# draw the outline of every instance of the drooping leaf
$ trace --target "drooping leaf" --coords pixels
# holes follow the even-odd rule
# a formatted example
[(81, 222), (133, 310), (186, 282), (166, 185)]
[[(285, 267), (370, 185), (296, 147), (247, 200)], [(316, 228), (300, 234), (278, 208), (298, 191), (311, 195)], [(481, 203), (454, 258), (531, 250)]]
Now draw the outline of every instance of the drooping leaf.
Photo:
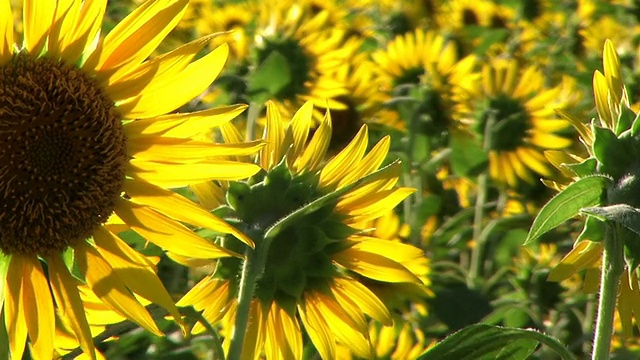
[(564, 360), (574, 359), (573, 355), (557, 340), (534, 330), (502, 327), (480, 324), (476, 324), (465, 328), (449, 336), (421, 356), (418, 360), (525, 360), (535, 351), (540, 342), (548, 346), (553, 350)]
[(583, 229), (579, 236), (578, 235), (577, 241), (589, 240), (592, 241), (601, 241), (604, 237), (605, 225), (602, 221), (595, 217), (591, 216), (587, 216)]
[(580, 209), (600, 204), (602, 195), (607, 187), (612, 181), (609, 177), (602, 175), (595, 175), (582, 178), (568, 186), (548, 202), (539, 212), (530, 229), (525, 245), (534, 241), (545, 233), (563, 223), (578, 214)]

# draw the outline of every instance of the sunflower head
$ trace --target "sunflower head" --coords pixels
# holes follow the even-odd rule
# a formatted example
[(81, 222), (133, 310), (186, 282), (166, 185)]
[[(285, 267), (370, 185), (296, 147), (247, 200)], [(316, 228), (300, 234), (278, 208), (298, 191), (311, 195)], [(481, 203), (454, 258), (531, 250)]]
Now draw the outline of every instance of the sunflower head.
[[(389, 138), (385, 137), (366, 153), (368, 138), (367, 127), (363, 126), (352, 141), (340, 152), (326, 163), (325, 158), (330, 144), (331, 120), (328, 112), (309, 141), (313, 110), (312, 102), (307, 102), (296, 113), (290, 122), (283, 121), (274, 102), (268, 104), (264, 139), (267, 144), (256, 160), (263, 170), (245, 182), (232, 182), (227, 185), (210, 183), (205, 186), (220, 188), (225, 195), (225, 203), (214, 211), (256, 238), (256, 255), (263, 253), (264, 269), (257, 282), (251, 316), (262, 316), (266, 323), (258, 323), (246, 334), (255, 338), (244, 340), (257, 345), (253, 350), (258, 357), (264, 344), (267, 350), (275, 348), (283, 353), (295, 348), (292, 344), (302, 340), (298, 331), (285, 341), (259, 335), (274, 323), (294, 321), (297, 327), (300, 321), (323, 358), (334, 358), (336, 341), (348, 346), (359, 356), (368, 357), (372, 351), (363, 314), (369, 315), (387, 324), (391, 321), (389, 312), (370, 284), (414, 283), (423, 288), (420, 275), (425, 275), (422, 250), (402, 243), (381, 238), (362, 225), (385, 214), (414, 190), (406, 188), (395, 188), (400, 168), (397, 161), (377, 171), (384, 161), (389, 147)], [(226, 304), (212, 305), (198, 293), (224, 285), (230, 303), (234, 305), (242, 262), (229, 258), (219, 260), (215, 272), (182, 299), (179, 304), (193, 304), (210, 321), (221, 318), (230, 309)], [(222, 246), (238, 250), (247, 246), (228, 236), (218, 240)], [(329, 328), (329, 321), (343, 330), (334, 334)], [(196, 192), (202, 196), (220, 191), (204, 191), (199, 185)], [(365, 305), (361, 308), (354, 307), (354, 301)]]
[(483, 66), (481, 79), (467, 82), (457, 88), (459, 103), (457, 107), (461, 121), (478, 137), (489, 155), (489, 170), (492, 177), (513, 188), (517, 187), (520, 179), (532, 185), (535, 181), (534, 173), (550, 176), (550, 171), (541, 150), (563, 148), (571, 145), (571, 140), (552, 133), (570, 126), (565, 120), (557, 119), (552, 106), (560, 109), (568, 106), (569, 101), (563, 94), (561, 85), (549, 89), (544, 85), (545, 77), (535, 66), (521, 66), (516, 60), (497, 58)]

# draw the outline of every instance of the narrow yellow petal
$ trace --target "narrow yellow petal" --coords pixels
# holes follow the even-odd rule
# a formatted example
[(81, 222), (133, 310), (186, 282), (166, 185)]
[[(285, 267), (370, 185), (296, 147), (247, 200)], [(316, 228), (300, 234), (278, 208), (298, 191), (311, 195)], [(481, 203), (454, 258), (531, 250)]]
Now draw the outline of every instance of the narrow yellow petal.
[(314, 293), (305, 293), (303, 300), (298, 306), (298, 312), (303, 323), (307, 334), (320, 354), (323, 359), (336, 359), (336, 349), (334, 336), (325, 320), (323, 315), (318, 308), (318, 301)]
[(49, 288), (49, 284), (39, 260), (35, 257), (25, 257), (23, 265), (23, 296), (22, 300), (24, 305), (25, 318), (34, 357), (40, 359), (50, 358), (54, 348), (55, 320), (53, 299)]
[(612, 129), (613, 127), (614, 120), (611, 115), (611, 110), (609, 100), (609, 90), (607, 84), (606, 79), (604, 75), (598, 71), (595, 71), (593, 78), (593, 85), (594, 97), (597, 111), (599, 115), (601, 123), (605, 127)]
[(555, 112), (561, 117), (571, 123), (571, 124), (578, 132), (587, 145), (593, 144), (593, 136), (591, 130), (583, 123), (579, 119), (560, 109), (555, 109)]
[(270, 169), (276, 165), (281, 161), (285, 149), (282, 148), (285, 136), (285, 132), (280, 113), (277, 107), (272, 101), (267, 102), (266, 119), (266, 123), (263, 137), (266, 142), (266, 145), (260, 154), (260, 164), (263, 169)]
[(339, 302), (344, 299), (350, 299), (356, 302), (361, 307), (363, 312), (382, 323), (383, 325), (388, 326), (393, 324), (393, 320), (387, 308), (381, 300), (370, 290), (359, 282), (354, 280), (342, 278), (334, 278), (334, 284), (331, 289)]
[(130, 139), (127, 143), (127, 149), (130, 155), (138, 159), (146, 159), (159, 162), (167, 162), (180, 163), (199, 162), (216, 157), (223, 158), (227, 156), (246, 155), (251, 155), (256, 153), (266, 145), (262, 140), (232, 144), (221, 144), (203, 141), (197, 141), (175, 138), (170, 138), (164, 137), (143, 137), (136, 139)]
[(364, 158), (339, 181), (338, 188), (349, 184), (373, 172), (378, 169), (386, 157), (390, 146), (390, 136), (385, 136), (378, 142)]
[(313, 105), (310, 101), (306, 101), (295, 113), (287, 129), (288, 137), (291, 137), (292, 145), (287, 156), (290, 167), (295, 163), (296, 159), (301, 155), (307, 142), (309, 130), (312, 123)]
[(368, 138), (368, 131), (366, 125), (363, 125), (360, 130), (349, 144), (326, 164), (321, 171), (319, 183), (321, 187), (331, 187), (336, 184), (358, 164), (362, 158), (366, 149)]
[(9, 62), (13, 56), (14, 39), (13, 28), (13, 13), (11, 9), (11, 0), (0, 0), (0, 66), (1, 66)]
[(52, 21), (51, 27), (49, 31), (47, 47), (47, 53), (56, 56), (61, 56), (62, 40), (65, 36), (69, 36), (70, 29), (72, 28), (71, 23), (75, 20), (77, 15), (78, 15), (81, 3), (76, 0), (62, 0), (58, 1)]
[(158, 186), (166, 188), (177, 188), (212, 180), (235, 180), (247, 178), (257, 173), (261, 168), (254, 164), (229, 161), (215, 160), (208, 161), (195, 164), (170, 164), (149, 162), (142, 160), (134, 159), (129, 162), (129, 169), (128, 174), (134, 178), (143, 180)]
[(382, 191), (371, 195), (365, 200), (351, 204), (348, 208), (336, 207), (337, 211), (350, 217), (349, 222), (354, 223), (375, 219), (379, 217), (396, 206), (410, 195), (414, 193), (417, 190), (413, 188), (398, 188), (390, 190)]
[(187, 65), (192, 62), (195, 57), (217, 34), (214, 34), (194, 40), (175, 49), (169, 52), (145, 61), (127, 74), (121, 77), (107, 79), (106, 90), (112, 100), (118, 102), (136, 96), (148, 87), (157, 86), (158, 82), (151, 84), (161, 76), (170, 77), (184, 70)]
[(73, 279), (59, 254), (55, 254), (46, 258), (47, 262), (50, 281), (57, 307), (61, 317), (65, 318), (84, 352), (92, 359), (96, 360), (96, 354), (91, 333), (83, 307), (83, 304), (77, 289), (77, 281)]
[(334, 300), (320, 293), (316, 293), (317, 299), (317, 306), (332, 333), (338, 341), (349, 348), (357, 356), (363, 358), (371, 358), (372, 354), (372, 349), (368, 337), (367, 329), (362, 329), (365, 333), (358, 331), (357, 326), (354, 322)]
[(219, 107), (195, 112), (165, 115), (153, 118), (133, 121), (122, 126), (129, 141), (138, 137), (163, 135), (168, 137), (188, 139), (197, 134), (204, 133), (213, 128), (227, 123), (236, 117), (246, 109), (247, 105), (230, 105), (232, 106)]
[(296, 318), (291, 316), (274, 301), (271, 306), (268, 316), (267, 325), (267, 336), (265, 344), (265, 352), (268, 360), (283, 359), (301, 359), (303, 351), (303, 342), (299, 324)]
[[(206, 291), (202, 293), (195, 293), (193, 289), (189, 291), (185, 297), (178, 302), (178, 306), (187, 306), (192, 305), (198, 310), (203, 310), (202, 315), (210, 324), (215, 324), (221, 320), (228, 312), (230, 306), (233, 302), (229, 288), (229, 281), (224, 281), (211, 279), (204, 288)], [(205, 332), (206, 328), (201, 323), (197, 323), (192, 330), (193, 335)]]
[(230, 225), (225, 221), (218, 218), (177, 193), (157, 187), (149, 183), (132, 180), (125, 180), (124, 190), (131, 198), (132, 202), (142, 205), (146, 205), (176, 220), (221, 232), (231, 234), (253, 248), (254, 244), (249, 237)]
[(13, 359), (22, 359), (23, 354), (27, 337), (27, 324), (25, 318), (25, 307), (23, 293), (25, 268), (27, 259), (23, 256), (19, 255), (13, 255), (10, 260), (9, 266), (7, 271), (6, 286), (6, 290), (4, 310), (5, 323), (9, 337), (9, 342), (10, 352)]
[(51, 26), (56, 8), (57, 2), (51, 1), (25, 0), (23, 3), (23, 22), (24, 46), (30, 54), (39, 55), (45, 46), (47, 37)]
[(620, 69), (620, 60), (615, 49), (615, 47), (611, 40), (607, 39), (605, 41), (603, 55), (604, 75), (607, 81), (611, 96), (611, 102), (614, 104), (619, 104), (622, 99), (622, 91), (624, 86)]
[(563, 137), (550, 133), (538, 131), (533, 131), (530, 136), (530, 142), (535, 145), (542, 148), (551, 149), (560, 149), (565, 148), (571, 145), (572, 141), (570, 139)]
[(369, 278), (380, 281), (387, 282), (410, 282), (420, 284), (422, 283), (418, 277), (411, 272), (403, 265), (387, 257), (386, 255), (364, 251), (352, 247), (331, 255), (332, 260), (350, 270)]
[(121, 199), (117, 202), (115, 211), (118, 216), (124, 220), (131, 229), (135, 231), (149, 241), (157, 245), (166, 250), (182, 256), (197, 258), (211, 259), (230, 256), (241, 256), (232, 251), (222, 248), (207, 240), (199, 236), (184, 226), (145, 206), (138, 205), (123, 199)]
[(195, 196), (196, 196), (200, 204), (206, 209), (212, 210), (225, 203), (225, 193), (223, 189), (217, 184), (213, 182), (203, 182), (205, 183), (194, 184), (190, 185), (190, 188)]
[(549, 281), (561, 281), (568, 278), (574, 274), (587, 268), (592, 267), (602, 258), (603, 244), (586, 240), (575, 244), (573, 249), (550, 271), (548, 278)]
[(171, 112), (201, 94), (218, 76), (226, 62), (229, 50), (227, 44), (223, 44), (205, 56), (188, 65), (179, 73), (169, 72), (154, 76), (149, 85), (142, 90), (140, 95), (118, 104), (118, 108), (126, 118), (149, 118)]
[(330, 143), (332, 128), (331, 119), (329, 111), (327, 111), (319, 127), (314, 134), (303, 153), (296, 161), (294, 164), (294, 171), (297, 173), (304, 171), (313, 172), (321, 163), (323, 161)]
[[(75, 1), (75, 14), (70, 14), (73, 16), (64, 16), (63, 39), (61, 39), (61, 57), (69, 63), (76, 63), (90, 45), (97, 37), (101, 28), (103, 18), (106, 11), (107, 1), (102, 0), (86, 2)], [(50, 39), (49, 45), (56, 41)]]
[(404, 263), (414, 261), (417, 259), (424, 258), (424, 250), (418, 247), (396, 241), (391, 241), (369, 236), (357, 235), (350, 238), (358, 242), (353, 247), (360, 250), (373, 253), (383, 254), (387, 257), (399, 263)]
[(251, 306), (249, 316), (249, 323), (246, 329), (242, 352), (242, 358), (247, 360), (252, 359), (258, 359), (263, 349), (266, 335), (266, 314), (262, 307), (261, 302), (256, 299), (251, 302)]
[[(102, 44), (87, 61), (87, 66), (98, 70), (99, 77), (111, 77), (115, 80), (137, 66), (150, 55), (167, 35), (177, 24), (182, 17), (188, 4), (188, 0), (179, 0), (175, 1), (165, 0), (150, 0), (138, 7), (114, 27), (106, 36)], [(112, 70), (117, 68), (117, 75)]]
[[(88, 285), (98, 298), (118, 313), (126, 317), (157, 336), (161, 336), (162, 333), (149, 313), (134, 297), (111, 266), (93, 246), (85, 242), (82, 242), (75, 247), (75, 254), (80, 271), (84, 274)], [(136, 276), (134, 273), (129, 276)]]

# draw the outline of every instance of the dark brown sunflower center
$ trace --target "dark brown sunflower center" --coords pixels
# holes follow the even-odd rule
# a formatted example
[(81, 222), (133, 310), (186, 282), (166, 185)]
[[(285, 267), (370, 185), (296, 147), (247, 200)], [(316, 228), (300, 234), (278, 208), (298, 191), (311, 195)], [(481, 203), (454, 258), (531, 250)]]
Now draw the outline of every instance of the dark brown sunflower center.
[[(490, 135), (489, 149), (499, 151), (511, 151), (523, 145), (527, 136), (527, 133), (531, 127), (529, 113), (519, 100), (506, 95), (501, 94), (486, 100), (479, 112), (476, 124), (474, 130), (481, 135)], [(491, 125), (487, 129), (487, 124)]]
[(127, 162), (126, 141), (121, 123), (122, 118), (109, 98), (96, 81), (84, 74), (80, 69), (44, 58), (34, 59), (24, 55), (17, 55), (10, 63), (0, 67), (0, 250), (4, 253), (45, 254), (63, 249), (89, 237), (96, 228), (106, 221), (113, 210), (123, 187), (125, 166)]

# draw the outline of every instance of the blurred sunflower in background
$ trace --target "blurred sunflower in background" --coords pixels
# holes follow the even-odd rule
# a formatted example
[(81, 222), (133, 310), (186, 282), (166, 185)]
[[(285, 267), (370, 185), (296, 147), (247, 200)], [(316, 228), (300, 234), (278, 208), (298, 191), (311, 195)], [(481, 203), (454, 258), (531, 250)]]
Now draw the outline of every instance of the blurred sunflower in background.
[[(385, 49), (380, 49), (372, 54), (372, 58), (375, 63), (381, 89), (391, 95), (392, 91), (408, 85), (424, 86), (422, 109), (428, 119), (430, 135), (435, 135), (448, 132), (454, 124), (452, 120), (453, 111), (456, 104), (455, 93), (458, 86), (476, 77), (473, 70), (476, 59), (473, 55), (459, 59), (457, 46), (436, 32), (417, 29), (413, 32), (397, 36), (387, 44)], [(394, 122), (393, 118), (389, 120), (390, 124)], [(385, 118), (378, 121), (385, 122)]]
[[(251, 304), (249, 322), (242, 352), (244, 358), (259, 358), (263, 352), (267, 359), (282, 358), (301, 358), (303, 346), (303, 329), (323, 359), (336, 359), (336, 343), (346, 346), (357, 356), (367, 358), (373, 354), (365, 314), (389, 326), (392, 322), (389, 310), (376, 294), (365, 285), (364, 279), (385, 283), (423, 283), (411, 265), (424, 259), (423, 251), (412, 246), (380, 238), (375, 233), (356, 227), (364, 222), (374, 220), (388, 212), (414, 190), (396, 186), (401, 165), (397, 161), (377, 172), (388, 152), (389, 137), (383, 138), (367, 152), (368, 134), (365, 125), (343, 150), (325, 163), (325, 158), (331, 135), (331, 120), (327, 114), (311, 139), (306, 141), (312, 122), (313, 105), (308, 101), (295, 114), (290, 122), (283, 122), (275, 104), (268, 103), (264, 140), (268, 143), (257, 160), (263, 171), (246, 182), (232, 182), (225, 186), (209, 183), (193, 186), (202, 201), (213, 204), (226, 197), (228, 203), (213, 212), (223, 214), (239, 228), (257, 234), (298, 209), (342, 188), (349, 189), (345, 193), (303, 214), (267, 242), (256, 241), (256, 254), (263, 254), (264, 271), (259, 278)], [(238, 279), (242, 266), (241, 260), (219, 260), (214, 272), (200, 281), (177, 303), (182, 306), (193, 305), (211, 324), (221, 320), (226, 336), (224, 346), (229, 347), (229, 335), (233, 330), (238, 303)], [(232, 237), (226, 237), (219, 242), (234, 252), (247, 247)], [(205, 329), (197, 325), (192, 332), (199, 333)], [(367, 181), (355, 183), (364, 176), (369, 176)], [(177, 259), (187, 264), (194, 259)]]
[(21, 359), (28, 338), (33, 358), (51, 358), (54, 350), (55, 319), (56, 313), (66, 322), (88, 356), (95, 359), (93, 340), (78, 287), (82, 282), (102, 302), (119, 314), (157, 335), (162, 334), (150, 314), (134, 295), (160, 305), (179, 321), (181, 317), (170, 296), (156, 275), (150, 262), (124, 242), (108, 224), (113, 223), (137, 233), (158, 246), (186, 256), (217, 258), (236, 254), (199, 237), (180, 222), (233, 234), (247, 243), (252, 243), (246, 236), (185, 198), (167, 189), (213, 179), (240, 179), (254, 174), (260, 168), (252, 164), (218, 160), (218, 155), (231, 153), (248, 154), (256, 152), (262, 145), (258, 143), (227, 145), (189, 140), (198, 131), (229, 121), (243, 110), (244, 106), (233, 106), (194, 113), (170, 113), (202, 92), (219, 75), (227, 56), (227, 46), (222, 46), (194, 60), (211, 38), (198, 39), (161, 56), (148, 58), (183, 15), (188, 1), (146, 1), (114, 27), (105, 37), (100, 36), (101, 21), (106, 9), (107, 1), (23, 2), (23, 36), (13, 30), (13, 13), (8, 1), (0, 3), (0, 169), (0, 191), (3, 207), (0, 213), (0, 295), (12, 359)]
[(556, 133), (569, 127), (569, 122), (556, 117), (554, 109), (566, 108), (570, 104), (561, 97), (562, 89), (560, 85), (549, 88), (545, 86), (545, 77), (539, 69), (533, 66), (521, 66), (514, 59), (495, 58), (483, 66), (481, 80), (469, 82), (460, 87), (458, 112), (457, 116), (459, 120), (479, 137), (487, 150), (489, 158), (489, 173), (492, 178), (512, 188), (516, 188), (521, 180), (534, 185), (537, 175), (550, 176), (551, 172), (542, 152), (548, 149), (562, 149), (572, 144), (572, 140)]

